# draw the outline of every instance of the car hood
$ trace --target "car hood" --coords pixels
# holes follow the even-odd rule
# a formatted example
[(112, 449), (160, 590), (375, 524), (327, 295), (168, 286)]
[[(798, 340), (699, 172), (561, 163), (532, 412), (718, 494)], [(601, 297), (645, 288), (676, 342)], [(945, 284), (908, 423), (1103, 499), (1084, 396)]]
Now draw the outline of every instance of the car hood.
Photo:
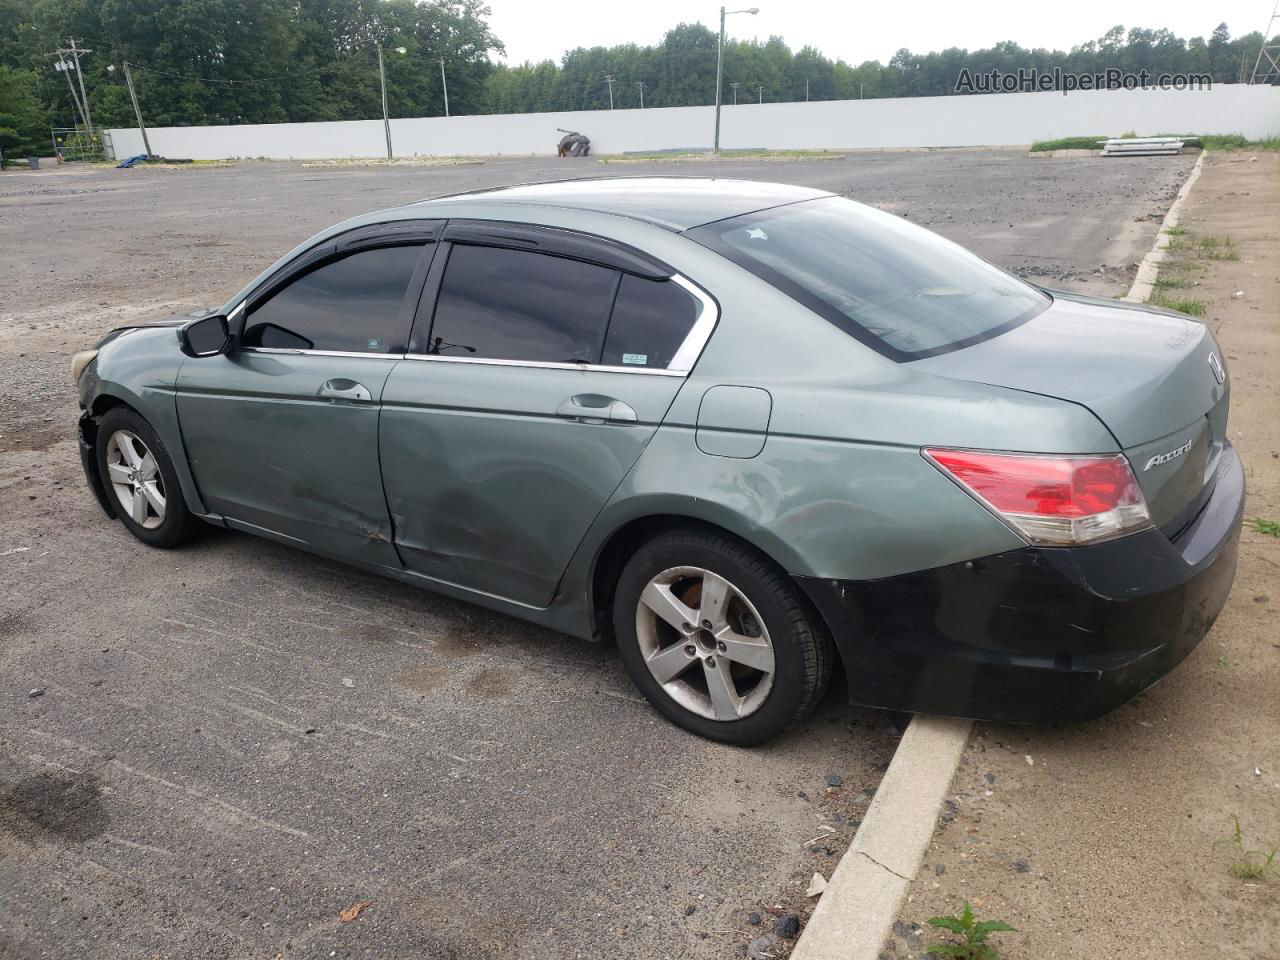
[(963, 349), (912, 363), (913, 367), (942, 376), (1010, 388), (1080, 403), (1100, 418), (1124, 448), (1158, 439), (1206, 415), (1225, 396), (1226, 384), (1219, 384), (1208, 359), (1211, 352), (1224, 361), (1206, 325), (1170, 311), (1054, 291), (1054, 304), (1033, 319), (1000, 336)]
[(216, 312), (216, 308), (200, 308), (181, 315), (175, 315), (159, 320), (123, 325), (113, 329), (99, 341), (96, 348), (100, 348), (128, 331), (138, 329), (172, 328), (180, 326), (194, 319)]

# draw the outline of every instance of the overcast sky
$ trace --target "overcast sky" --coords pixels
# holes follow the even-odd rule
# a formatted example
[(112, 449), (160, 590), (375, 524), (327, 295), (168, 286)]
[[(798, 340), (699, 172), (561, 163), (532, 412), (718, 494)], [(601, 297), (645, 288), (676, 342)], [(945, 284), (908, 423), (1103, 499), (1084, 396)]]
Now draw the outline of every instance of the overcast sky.
[[(1207, 36), (1219, 22), (1226, 21), (1234, 37), (1265, 28), (1274, 0), (1219, 0), (1211, 4), (1141, 0), (1074, 0), (1066, 4), (1018, 0), (975, 2), (924, 0), (891, 3), (842, 0), (747, 0), (729, 8), (759, 4), (759, 16), (741, 14), (727, 18), (727, 34), (744, 39), (781, 35), (794, 50), (810, 44), (829, 57), (857, 64), (869, 59), (885, 62), (902, 46), (920, 54), (953, 46), (977, 50), (1008, 39), (1027, 47), (1067, 48), (1097, 38), (1114, 25), (1168, 28), (1181, 37)], [(559, 58), (567, 49), (634, 42), (643, 45), (657, 44), (666, 30), (680, 22), (700, 22), (717, 29), (719, 4), (705, 0), (490, 0), (492, 28), (507, 47), (506, 63)]]

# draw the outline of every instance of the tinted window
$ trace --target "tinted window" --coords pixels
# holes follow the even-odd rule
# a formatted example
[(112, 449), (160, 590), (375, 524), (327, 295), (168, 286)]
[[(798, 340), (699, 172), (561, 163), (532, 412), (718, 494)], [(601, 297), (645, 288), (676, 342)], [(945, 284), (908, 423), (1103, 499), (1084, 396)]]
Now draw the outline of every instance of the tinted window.
[(457, 244), (452, 248), (436, 305), (427, 352), (447, 356), (550, 362), (597, 362), (618, 275), (614, 270), (577, 261), (517, 250)]
[(689, 292), (671, 280), (654, 281), (624, 274), (619, 288), (606, 337), (602, 363), (610, 365), (654, 367), (662, 368), (668, 366), (696, 320), (701, 305)]
[(940, 236), (897, 217), (842, 198), (824, 198), (730, 219), (692, 230), (688, 235), (720, 252), (832, 321), (840, 328), (896, 359), (907, 360), (965, 346), (1005, 331), (1048, 307), (1048, 296)]
[(324, 265), (295, 280), (249, 314), (243, 340), (246, 346), (376, 353), (393, 352), (404, 348), (404, 334), (399, 317), (400, 305), (423, 248), (419, 245), (368, 249)]

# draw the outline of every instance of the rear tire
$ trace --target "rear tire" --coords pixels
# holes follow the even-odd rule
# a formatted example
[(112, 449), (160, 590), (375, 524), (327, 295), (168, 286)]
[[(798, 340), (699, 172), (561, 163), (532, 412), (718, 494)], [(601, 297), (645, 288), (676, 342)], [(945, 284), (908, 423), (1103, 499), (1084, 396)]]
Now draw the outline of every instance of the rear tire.
[(622, 570), (615, 593), (612, 617), (620, 655), (633, 682), (660, 713), (676, 724), (703, 737), (740, 746), (758, 745), (797, 725), (815, 709), (827, 687), (834, 659), (830, 636), (787, 574), (769, 559), (730, 535), (711, 531), (679, 530), (658, 536), (639, 549)]
[(128, 407), (115, 407), (106, 413), (98, 424), (95, 456), (105, 492), (117, 516), (128, 531), (145, 544), (159, 548), (173, 548), (190, 540), (200, 528), (200, 521), (187, 507), (171, 457), (159, 436), (138, 413)]

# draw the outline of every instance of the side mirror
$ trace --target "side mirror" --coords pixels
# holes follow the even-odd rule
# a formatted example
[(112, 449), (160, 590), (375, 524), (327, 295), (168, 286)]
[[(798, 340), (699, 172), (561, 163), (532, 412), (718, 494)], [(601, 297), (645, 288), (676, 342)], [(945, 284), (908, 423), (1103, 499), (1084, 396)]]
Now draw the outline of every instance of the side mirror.
[(216, 314), (192, 320), (178, 329), (180, 346), (184, 354), (191, 357), (205, 357), (218, 355), (227, 351), (231, 344), (231, 336), (227, 317)]

